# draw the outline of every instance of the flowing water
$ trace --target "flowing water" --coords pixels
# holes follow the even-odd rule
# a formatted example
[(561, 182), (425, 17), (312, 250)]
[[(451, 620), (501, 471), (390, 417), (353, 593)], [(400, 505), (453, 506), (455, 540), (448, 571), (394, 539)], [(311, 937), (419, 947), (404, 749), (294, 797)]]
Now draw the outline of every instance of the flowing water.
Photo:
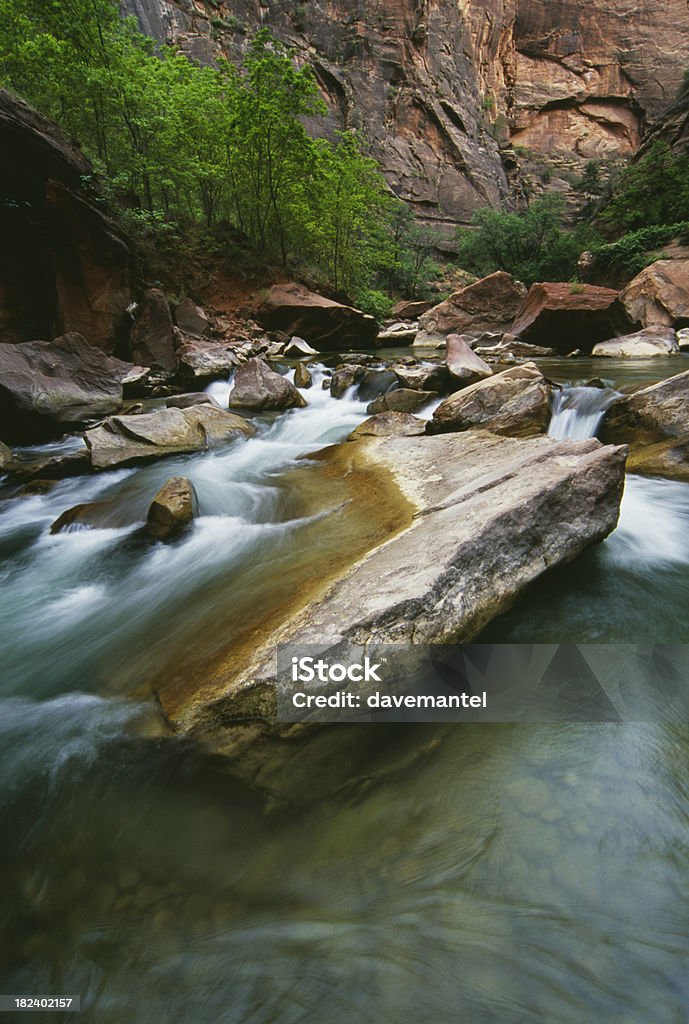
[[(0, 617), (0, 866), (4, 880), (1, 992), (81, 994), (83, 1021), (111, 1024), (246, 1024), (466, 1022), (470, 1024), (608, 1024), (680, 1024), (689, 1007), (689, 729), (684, 721), (647, 725), (369, 727), (379, 767), (396, 768), (356, 794), (271, 814), (186, 744), (163, 735), (150, 696), (149, 678), (232, 638), (265, 605), (305, 585), (337, 547), (363, 529), (336, 483), (322, 495), (318, 467), (302, 461), (305, 454), (344, 437), (366, 412), (352, 397), (337, 403), (317, 387), (306, 394), (311, 407), (260, 421), (258, 438), (219, 451), (59, 484), (46, 494), (6, 498), (0, 506), (3, 611)], [(491, 626), (483, 640), (689, 643), (689, 485), (631, 477), (628, 481), (619, 529), (604, 543), (538, 583), (518, 606)], [(163, 480), (179, 472), (193, 479), (203, 514), (187, 537), (168, 547), (143, 541), (139, 532), (147, 502)], [(49, 525), (65, 508), (82, 501), (100, 501), (100, 528), (50, 536)], [(594, 410), (568, 392), (570, 434), (591, 428)], [(605, 364), (611, 387), (628, 383), (629, 364)], [(565, 383), (574, 364), (551, 362), (549, 374)]]

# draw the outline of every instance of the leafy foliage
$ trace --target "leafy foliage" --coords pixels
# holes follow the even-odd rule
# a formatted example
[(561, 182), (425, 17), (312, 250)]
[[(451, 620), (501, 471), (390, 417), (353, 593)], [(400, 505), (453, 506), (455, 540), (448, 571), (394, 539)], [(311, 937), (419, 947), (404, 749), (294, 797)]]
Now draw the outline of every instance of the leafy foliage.
[(591, 249), (598, 269), (605, 270), (621, 271), (627, 276), (633, 277), (656, 259), (658, 249), (677, 237), (689, 243), (689, 221), (684, 221), (679, 223), (646, 227), (625, 234), (614, 242), (596, 245)]
[(647, 153), (627, 167), (618, 181), (612, 198), (600, 216), (600, 221), (614, 233), (631, 232), (651, 226), (672, 224), (689, 219), (689, 161), (686, 156), (674, 155), (666, 143), (658, 139), (649, 149)]
[(585, 230), (566, 231), (561, 227), (564, 204), (560, 196), (546, 195), (532, 203), (524, 213), (507, 213), (486, 208), (478, 210), (473, 217), (474, 229), (460, 229), (458, 233), (458, 261), (461, 266), (481, 276), (500, 270), (507, 271), (528, 285), (536, 281), (551, 280), (568, 280), (575, 272), (579, 254), (585, 246)]

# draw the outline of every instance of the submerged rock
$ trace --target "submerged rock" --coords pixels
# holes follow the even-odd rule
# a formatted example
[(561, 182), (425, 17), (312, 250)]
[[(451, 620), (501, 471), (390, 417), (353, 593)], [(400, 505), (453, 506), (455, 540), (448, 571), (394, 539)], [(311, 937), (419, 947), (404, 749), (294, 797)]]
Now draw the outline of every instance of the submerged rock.
[(142, 369), (107, 355), (87, 342), (80, 334), (70, 333), (49, 342), (38, 341), (15, 344), (0, 344), (0, 429), (7, 440), (36, 440), (64, 432), (65, 425), (75, 425), (115, 412), (121, 408), (123, 399), (123, 381), (132, 379)]
[(280, 284), (272, 287), (257, 309), (256, 317), (266, 330), (278, 330), (304, 339), (320, 351), (336, 351), (354, 346), (366, 348), (375, 344), (378, 333), (378, 327), (373, 317), (349, 306), (333, 301), (295, 284)]
[(158, 540), (170, 540), (178, 536), (193, 520), (197, 512), (197, 496), (192, 483), (185, 477), (175, 477), (167, 481), (155, 496), (148, 510), (146, 525), (146, 530), (149, 535)]
[(186, 409), (196, 405), (209, 405), (218, 408), (222, 408), (213, 396), (204, 392), (193, 392), (169, 397), (166, 401), (166, 408)]
[(259, 411), (270, 410), (285, 410), (291, 408), (301, 408), (307, 405), (306, 400), (289, 380), (272, 370), (262, 359), (254, 357), (244, 364), (236, 371), (233, 389), (230, 393), (229, 400), (230, 407)]
[(594, 346), (592, 354), (595, 357), (624, 358), (649, 358), (677, 354), (679, 350), (676, 333), (672, 327), (655, 326), (645, 328), (638, 332), (599, 343)]
[(349, 435), (348, 440), (352, 441), (371, 436), (383, 437), (398, 436), (417, 436), (425, 433), (426, 425), (425, 421), (408, 413), (402, 412), (389, 411), (374, 415), (362, 423)]
[(534, 363), (526, 363), (501, 372), (490, 378), (464, 388), (443, 401), (436, 409), (428, 428), (430, 433), (449, 431), (462, 431), (481, 427), (496, 433), (520, 437), (526, 437), (541, 433), (546, 429), (550, 415), (550, 388), (543, 375)]
[(255, 433), (255, 428), (242, 418), (210, 405), (195, 405), (186, 409), (166, 409), (145, 415), (112, 417), (96, 427), (86, 431), (85, 437), (93, 468), (101, 469), (166, 455), (204, 450), (219, 444), (227, 443), (241, 436), (248, 437)]

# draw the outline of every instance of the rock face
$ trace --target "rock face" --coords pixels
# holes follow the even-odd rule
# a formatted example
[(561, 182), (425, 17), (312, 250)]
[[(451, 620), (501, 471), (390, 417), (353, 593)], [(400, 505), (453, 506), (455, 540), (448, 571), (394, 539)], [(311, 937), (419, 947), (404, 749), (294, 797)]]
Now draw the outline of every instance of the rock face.
[[(411, 203), (420, 217), (442, 228), (468, 221), (475, 208), (501, 205), (517, 188), (520, 165), (529, 161), (499, 148), (511, 140), (561, 176), (563, 164), (577, 174), (588, 159), (622, 159), (634, 151), (645, 123), (658, 116), (680, 86), (689, 50), (689, 31), (684, 0), (600, 0), (461, 0), (362, 0), (353, 6), (350, 0), (307, 0), (298, 4), (256, 4), (254, 0), (214, 0), (213, 5), (177, 0), (124, 0), (127, 9), (138, 16), (145, 29), (206, 63), (220, 51), (237, 59), (248, 35), (261, 26), (293, 45), (312, 66), (329, 109), (327, 132), (365, 125), (372, 149), (395, 193)], [(233, 15), (227, 29), (214, 26)]]
[(596, 343), (607, 340), (616, 335), (628, 333), (634, 325), (619, 300), (619, 293), (613, 290), (589, 285), (573, 285), (565, 283), (542, 283), (532, 285), (512, 327), (511, 333), (523, 341), (551, 347), (564, 354), (576, 348), (588, 352)]
[(158, 540), (171, 540), (179, 536), (192, 521), (197, 513), (197, 496), (192, 483), (186, 477), (175, 477), (167, 481), (155, 496), (148, 510), (146, 528), (148, 534)]
[(242, 418), (209, 405), (196, 405), (182, 410), (171, 408), (144, 415), (111, 417), (102, 424), (86, 431), (85, 438), (89, 450), (93, 469), (103, 469), (166, 455), (204, 450), (210, 447), (229, 442), (241, 436), (250, 437), (256, 430)]
[(492, 370), (479, 356), (475, 354), (462, 337), (458, 335), (449, 335), (446, 341), (446, 360), (448, 369), (453, 378), (463, 383), (470, 383), (480, 379), (484, 379), (492, 375)]
[(637, 275), (623, 291), (621, 299), (630, 318), (646, 326), (668, 326), (685, 327), (689, 322), (689, 260), (660, 260), (647, 267)]
[(365, 437), (416, 436), (424, 434), (426, 427), (425, 421), (405, 412), (393, 411), (387, 411), (372, 416), (359, 425), (348, 437), (348, 441), (354, 441)]
[(169, 373), (175, 373), (178, 362), (175, 352), (175, 340), (172, 319), (167, 299), (164, 293), (158, 289), (149, 289), (142, 297), (137, 314), (137, 319), (131, 330), (131, 349), (133, 358), (144, 365)]
[(97, 197), (86, 184), (94, 170), (78, 149), (65, 142), (54, 123), (34, 112), (17, 98), (0, 89), (0, 150), (7, 155), (0, 168), (0, 193), (5, 197), (0, 207), (0, 236), (3, 240), (0, 255), (0, 342), (21, 342), (78, 331), (92, 344), (111, 354), (124, 327), (126, 307), (131, 300), (129, 247), (120, 232), (100, 210)]
[(499, 271), (454, 293), (449, 299), (434, 307), (419, 318), (420, 327), (429, 335), (441, 335), (470, 333), (479, 334), (486, 331), (505, 331), (511, 326), (526, 296), (526, 289), (521, 283), (515, 282), (511, 275)]
[(496, 433), (519, 437), (527, 437), (541, 433), (546, 429), (550, 415), (550, 389), (540, 370), (532, 362), (506, 370), (488, 379), (469, 386), (453, 394), (438, 406), (428, 427), (429, 432), (462, 431), (481, 427)]
[(326, 298), (295, 284), (273, 286), (256, 311), (257, 320), (268, 330), (281, 331), (290, 335), (297, 335), (316, 347), (320, 351), (335, 351), (349, 347), (369, 347), (375, 344), (378, 332), (374, 318), (355, 309)]
[(34, 440), (64, 432), (66, 427), (115, 412), (122, 406), (123, 381), (130, 379), (140, 369), (107, 355), (87, 342), (81, 335), (70, 333), (51, 342), (29, 342), (0, 346), (0, 432), (9, 440)]
[(231, 407), (256, 411), (271, 410), (285, 410), (291, 408), (300, 408), (306, 406), (307, 402), (294, 385), (286, 378), (275, 372), (262, 360), (256, 357), (249, 360), (237, 370), (234, 380), (234, 387), (230, 394), (229, 401)]
[[(591, 544), (604, 539), (616, 526), (623, 485), (626, 448), (603, 447), (596, 441), (514, 440), (477, 431), (466, 434), (411, 438), (369, 438), (350, 445), (352, 473), (375, 473), (381, 486), (401, 490), (411, 507), (404, 529), (342, 572), (328, 587), (322, 597), (260, 637), (245, 661), (204, 681), (204, 696), (199, 700), (193, 693), (168, 707), (164, 691), (161, 703), (180, 729), (196, 735), (232, 760), (234, 769), (242, 774), (247, 750), (232, 728), (233, 719), (247, 718), (247, 710), (265, 714), (265, 694), (275, 683), (275, 643), (314, 645), (326, 660), (337, 660), (338, 653), (359, 654), (366, 643), (458, 643), (471, 641), (491, 619), (506, 609), (528, 586), (548, 569), (571, 560)], [(263, 757), (274, 756), (278, 734), (267, 734)], [(261, 756), (254, 746), (250, 778), (257, 779)]]
[(598, 357), (621, 358), (649, 358), (670, 355), (680, 353), (676, 333), (673, 328), (661, 327), (649, 327), (633, 334), (597, 344), (593, 349), (592, 355)]

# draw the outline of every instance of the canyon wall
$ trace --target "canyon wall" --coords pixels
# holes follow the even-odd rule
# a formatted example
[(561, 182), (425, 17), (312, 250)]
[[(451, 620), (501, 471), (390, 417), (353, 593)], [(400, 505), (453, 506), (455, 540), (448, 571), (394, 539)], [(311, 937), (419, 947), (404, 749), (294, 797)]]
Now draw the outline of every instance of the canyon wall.
[(638, 149), (645, 127), (674, 100), (689, 62), (689, 10), (686, 0), (510, 0), (305, 0), (123, 0), (125, 9), (136, 16), (145, 32), (172, 44), (201, 62), (211, 62), (219, 52), (237, 59), (255, 30), (263, 25), (297, 49), (302, 60), (311, 63), (330, 110), (326, 132), (350, 126), (363, 128), (394, 192), (412, 204), (419, 218), (447, 228), (469, 219), (476, 207), (521, 202), (526, 191), (555, 188), (570, 195), (587, 162), (597, 161), (603, 169), (627, 159)]

